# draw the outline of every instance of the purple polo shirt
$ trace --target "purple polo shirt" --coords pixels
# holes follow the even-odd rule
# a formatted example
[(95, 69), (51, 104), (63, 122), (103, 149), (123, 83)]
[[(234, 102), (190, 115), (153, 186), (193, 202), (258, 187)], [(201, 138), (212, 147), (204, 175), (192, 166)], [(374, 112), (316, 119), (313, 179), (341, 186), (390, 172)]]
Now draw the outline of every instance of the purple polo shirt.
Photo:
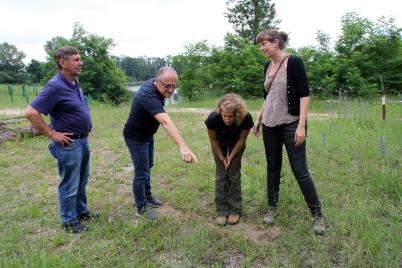
[(51, 127), (56, 131), (61, 132), (69, 132), (75, 134), (84, 134), (89, 132), (92, 126), (90, 112), (87, 100), (80, 87), (80, 85), (77, 79), (75, 79), (75, 86), (66, 80), (62, 74), (59, 71), (45, 86), (38, 96), (29, 104), (36, 110), (45, 115), (50, 114)]

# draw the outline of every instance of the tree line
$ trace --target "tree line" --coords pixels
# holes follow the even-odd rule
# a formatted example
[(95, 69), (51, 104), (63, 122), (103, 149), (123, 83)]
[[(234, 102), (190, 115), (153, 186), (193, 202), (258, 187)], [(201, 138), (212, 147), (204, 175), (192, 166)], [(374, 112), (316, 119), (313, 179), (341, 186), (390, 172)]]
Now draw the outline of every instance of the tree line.
[[(373, 22), (352, 12), (344, 15), (341, 20), (341, 33), (332, 47), (329, 35), (318, 30), (316, 38), (318, 44), (299, 48), (287, 48), (290, 52), (303, 58), (306, 68), (312, 94), (324, 98), (342, 94), (351, 96), (372, 97), (380, 94), (381, 84), (380, 75), (387, 94), (402, 94), (402, 49), (401, 28), (396, 25), (394, 19), (382, 17)], [(205, 40), (195, 44), (188, 45), (184, 53), (172, 57), (172, 65), (180, 72), (180, 94), (191, 100), (202, 98), (204, 94), (223, 94), (229, 92), (234, 92), (249, 97), (263, 97), (263, 67), (267, 59), (263, 56), (255, 42), (256, 37), (259, 32), (268, 28), (276, 28), (280, 21), (275, 19), (275, 5), (269, 0), (229, 0), (228, 5), (228, 11), (225, 15), (234, 26), (236, 34), (226, 34), (223, 48), (209, 46)]]
[[(130, 95), (126, 87), (127, 82), (142, 82), (154, 76), (157, 69), (162, 66), (172, 66), (178, 70), (180, 76), (179, 83), (180, 94), (191, 101), (201, 98), (206, 94), (220, 95), (229, 92), (238, 93), (245, 97), (261, 97), (263, 90), (262, 86), (264, 77), (263, 66), (267, 60), (255, 42), (255, 37), (260, 31), (270, 28), (277, 28), (281, 22), (276, 17), (275, 4), (270, 0), (228, 0), (225, 16), (233, 26), (235, 34), (228, 33), (224, 37), (224, 45), (220, 47), (211, 46), (205, 41), (187, 45), (184, 52), (174, 56), (148, 58), (148, 57), (111, 56), (110, 51), (114, 45), (114, 40), (86, 32), (81, 24), (75, 23), (71, 39), (57, 36), (46, 42), (44, 47), (47, 54), (46, 63), (33, 60), (26, 65), (22, 62), (26, 54), (7, 42), (0, 44), (0, 83), (44, 83), (55, 74), (57, 68), (53, 60), (53, 55), (56, 49), (62, 46), (70, 45), (78, 48), (85, 66), (80, 77), (80, 82), (85, 93), (100, 101), (117, 104), (128, 100)], [(341, 19), (341, 35), (333, 43), (328, 34), (318, 31), (316, 39), (318, 44), (300, 48), (287, 48), (291, 53), (301, 56), (305, 63), (312, 93), (323, 98), (340, 94), (367, 97), (379, 94), (380, 84), (380, 74), (383, 79), (385, 88), (388, 93), (398, 94), (402, 93), (402, 49), (401, 28), (396, 25), (394, 20), (382, 17), (373, 22), (355, 13), (347, 13)]]

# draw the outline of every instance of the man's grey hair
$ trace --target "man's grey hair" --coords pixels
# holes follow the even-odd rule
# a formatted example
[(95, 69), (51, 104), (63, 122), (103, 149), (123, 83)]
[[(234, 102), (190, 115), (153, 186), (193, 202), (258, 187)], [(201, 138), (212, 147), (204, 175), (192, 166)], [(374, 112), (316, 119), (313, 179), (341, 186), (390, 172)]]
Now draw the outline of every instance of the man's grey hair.
[(177, 76), (178, 76), (177, 71), (172, 67), (168, 66), (164, 66), (160, 68), (157, 71), (155, 76), (157, 79), (161, 77), (167, 72), (171, 72), (175, 74)]
[(71, 55), (75, 55), (79, 54), (79, 52), (76, 48), (72, 47), (61, 47), (56, 51), (54, 55), (54, 59), (59, 69), (61, 69), (61, 66), (59, 62), (60, 59), (68, 59)]

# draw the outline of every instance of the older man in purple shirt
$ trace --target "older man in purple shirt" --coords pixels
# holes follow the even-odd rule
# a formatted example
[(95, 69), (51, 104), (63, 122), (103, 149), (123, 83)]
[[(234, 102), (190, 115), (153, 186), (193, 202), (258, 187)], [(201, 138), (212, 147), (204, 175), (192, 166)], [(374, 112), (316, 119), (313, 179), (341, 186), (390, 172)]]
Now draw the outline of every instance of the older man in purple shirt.
[[(87, 230), (87, 227), (80, 222), (83, 220), (87, 220), (94, 216), (89, 211), (87, 206), (86, 189), (89, 173), (89, 163), (90, 153), (87, 137), (92, 127), (89, 107), (86, 99), (80, 87), (77, 77), (80, 73), (83, 65), (78, 51), (72, 47), (64, 47), (57, 50), (54, 57), (59, 69), (59, 71), (45, 86), (38, 97), (33, 100), (26, 110), (26, 116), (35, 128), (50, 139), (49, 150), (52, 156), (57, 160), (59, 172), (61, 179), (58, 189), (62, 227), (74, 233), (79, 233)], [(50, 114), (50, 119), (51, 123), (50, 128), (44, 121), (41, 114), (47, 115)]]

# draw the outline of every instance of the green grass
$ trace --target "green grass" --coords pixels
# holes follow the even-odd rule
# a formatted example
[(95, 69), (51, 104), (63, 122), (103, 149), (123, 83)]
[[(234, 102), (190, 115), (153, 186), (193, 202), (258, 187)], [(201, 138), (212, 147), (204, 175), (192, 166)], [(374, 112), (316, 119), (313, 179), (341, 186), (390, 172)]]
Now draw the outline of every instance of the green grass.
[[(308, 126), (308, 156), (309, 168), (323, 203), (323, 210), (327, 219), (327, 234), (321, 237), (313, 236), (309, 212), (285, 156), (277, 221), (272, 227), (262, 226), (262, 213), (267, 209), (266, 190), (266, 165), (262, 139), (249, 136), (242, 169), (243, 212), (240, 224), (233, 226), (219, 227), (214, 224), (214, 166), (204, 122), (205, 114), (174, 112), (170, 114), (183, 136), (199, 159), (199, 164), (186, 164), (181, 161), (177, 148), (161, 128), (155, 136), (155, 165), (152, 171), (153, 192), (167, 204), (158, 210), (162, 216), (156, 224), (137, 220), (133, 207), (132, 182), (132, 163), (121, 132), (129, 111), (129, 105), (113, 107), (92, 103), (93, 130), (90, 137), (91, 149), (91, 170), (88, 194), (90, 208), (101, 211), (100, 219), (88, 223), (91, 231), (78, 235), (65, 233), (60, 227), (56, 187), (59, 180), (55, 161), (47, 152), (47, 139), (43, 137), (20, 139), (0, 144), (0, 267), (241, 267), (400, 267), (402, 262), (400, 246), (402, 213), (401, 206), (402, 105), (394, 103), (387, 106), (387, 121), (381, 122), (381, 107), (373, 101), (362, 104), (351, 101), (334, 105), (333, 111), (341, 116), (323, 119), (311, 117)], [(312, 112), (326, 112), (327, 102), (312, 102)], [(0, 94), (0, 108), (25, 107), (26, 103), (8, 106)], [(258, 111), (262, 102), (247, 101), (251, 111)], [(213, 98), (195, 107), (211, 108), (215, 105)], [(381, 152), (380, 137), (385, 141), (385, 155)]]

